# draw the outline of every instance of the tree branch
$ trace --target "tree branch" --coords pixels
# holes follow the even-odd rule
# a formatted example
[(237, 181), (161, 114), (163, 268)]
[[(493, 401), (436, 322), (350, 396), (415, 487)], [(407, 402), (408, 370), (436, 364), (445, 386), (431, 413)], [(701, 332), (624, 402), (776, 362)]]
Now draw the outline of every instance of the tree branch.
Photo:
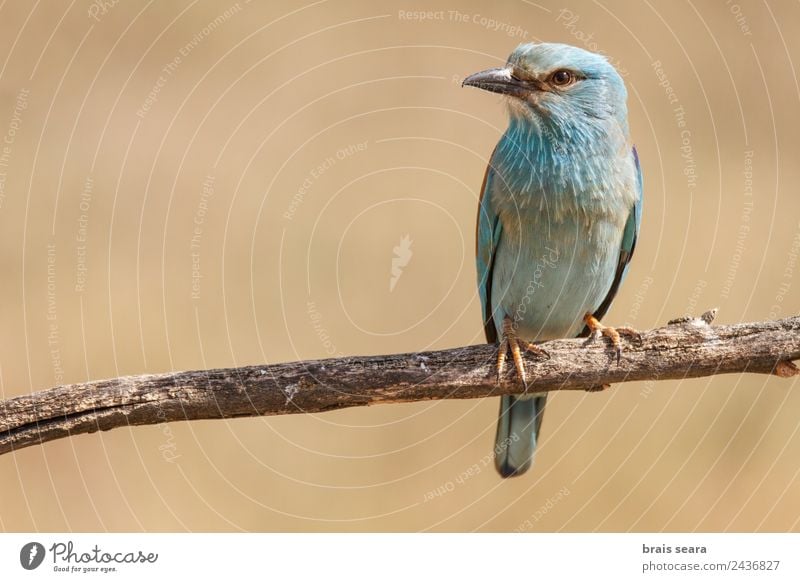
[[(320, 412), (380, 403), (407, 402), (452, 398), (476, 398), (521, 392), (523, 388), (512, 371), (499, 384), (495, 375), (496, 346), (479, 345), (433, 352), (363, 357), (352, 357), (213, 370), (126, 377), (61, 386), (0, 402), (0, 454), (64, 437), (125, 426), (155, 424), (172, 421)], [(761, 373), (789, 377), (799, 373), (791, 361), (800, 358), (800, 316), (775, 321), (711, 327), (715, 309), (696, 319), (684, 318), (641, 334), (641, 341), (626, 342), (620, 363), (604, 339), (575, 339), (551, 341), (542, 344), (552, 358), (525, 357), (530, 383), (529, 390), (538, 391), (594, 389), (618, 382), (688, 378), (727, 373)]]

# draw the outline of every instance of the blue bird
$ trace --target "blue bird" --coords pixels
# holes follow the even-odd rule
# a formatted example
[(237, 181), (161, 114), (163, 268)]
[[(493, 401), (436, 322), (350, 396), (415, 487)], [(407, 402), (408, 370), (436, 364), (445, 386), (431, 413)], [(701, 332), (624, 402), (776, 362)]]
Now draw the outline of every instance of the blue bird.
[(636, 335), (630, 328), (610, 328), (600, 323), (624, 279), (638, 237), (642, 200), (642, 178), (636, 150), (630, 142), (624, 81), (605, 57), (570, 45), (526, 43), (514, 50), (504, 67), (479, 72), (466, 78), (462, 84), (504, 95), (510, 123), (495, 148), (483, 182), (477, 222), (476, 264), (487, 341), (500, 344), (497, 361), (498, 382), (502, 377), (509, 350), (526, 395), (502, 397), (495, 446), (495, 466), (503, 478), (523, 474), (532, 464), (546, 401), (546, 393), (529, 393), (522, 354), (523, 349), (549, 358), (534, 342), (578, 336), (606, 336), (620, 358), (621, 335)]

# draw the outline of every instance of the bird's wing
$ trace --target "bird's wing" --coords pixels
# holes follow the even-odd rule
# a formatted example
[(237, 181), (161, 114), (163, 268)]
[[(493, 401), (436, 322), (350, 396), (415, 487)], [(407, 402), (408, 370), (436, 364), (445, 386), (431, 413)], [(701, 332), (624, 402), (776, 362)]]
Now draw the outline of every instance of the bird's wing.
[[(632, 148), (632, 155), (637, 175), (637, 197), (626, 222), (624, 229), (618, 264), (613, 282), (607, 295), (593, 315), (599, 320), (604, 316), (617, 293), (620, 285), (626, 276), (629, 264), (635, 248), (638, 237), (641, 219), (643, 195), (643, 180), (638, 155), (635, 147)], [(585, 329), (583, 336), (589, 331)]]
[(495, 176), (495, 172), (490, 163), (487, 167), (481, 190), (476, 229), (476, 255), (478, 286), (482, 307), (485, 335), (488, 343), (493, 343), (497, 341), (497, 333), (492, 313), (491, 287), (495, 254), (501, 235), (502, 227), (498, 217), (491, 206), (489, 192), (492, 187)]

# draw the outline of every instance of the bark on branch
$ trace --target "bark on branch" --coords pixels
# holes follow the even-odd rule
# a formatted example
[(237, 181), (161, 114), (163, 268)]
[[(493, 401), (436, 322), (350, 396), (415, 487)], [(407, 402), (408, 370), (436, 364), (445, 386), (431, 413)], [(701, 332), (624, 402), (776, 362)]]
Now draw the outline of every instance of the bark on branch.
[[(125, 377), (61, 386), (0, 402), (0, 454), (64, 437), (125, 426), (155, 424), (172, 421), (320, 412), (373, 404), (453, 398), (476, 398), (521, 392), (523, 388), (512, 371), (498, 384), (495, 373), (496, 347), (491, 345), (478, 345), (433, 352), (306, 361), (258, 366)], [(532, 391), (591, 389), (618, 382), (699, 377), (727, 373), (761, 373), (789, 377), (799, 374), (792, 361), (800, 358), (800, 316), (774, 321), (712, 327), (715, 310), (695, 319), (676, 320), (663, 327), (641, 333), (641, 341), (626, 342), (620, 363), (604, 338), (557, 340), (542, 344), (552, 358), (525, 357)]]

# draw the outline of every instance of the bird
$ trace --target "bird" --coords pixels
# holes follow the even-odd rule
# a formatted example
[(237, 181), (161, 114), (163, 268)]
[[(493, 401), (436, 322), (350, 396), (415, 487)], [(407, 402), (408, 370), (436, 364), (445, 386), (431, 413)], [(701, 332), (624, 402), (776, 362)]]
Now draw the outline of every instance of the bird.
[(469, 76), (461, 84), (500, 94), (507, 107), (509, 123), (493, 151), (482, 182), (476, 229), (476, 268), (486, 341), (499, 344), (496, 366), (498, 382), (504, 377), (509, 351), (524, 393), (502, 396), (494, 448), (494, 464), (502, 478), (521, 475), (531, 468), (548, 395), (530, 390), (522, 352), (549, 359), (549, 354), (537, 344), (547, 340), (572, 337), (607, 338), (619, 364), (623, 338), (638, 336), (630, 327), (610, 327), (600, 323), (613, 301), (628, 270), (639, 234), (642, 211), (643, 183), (638, 155), (630, 137), (624, 80), (604, 55), (562, 43), (523, 43), (514, 50), (503, 67), (485, 70)]

